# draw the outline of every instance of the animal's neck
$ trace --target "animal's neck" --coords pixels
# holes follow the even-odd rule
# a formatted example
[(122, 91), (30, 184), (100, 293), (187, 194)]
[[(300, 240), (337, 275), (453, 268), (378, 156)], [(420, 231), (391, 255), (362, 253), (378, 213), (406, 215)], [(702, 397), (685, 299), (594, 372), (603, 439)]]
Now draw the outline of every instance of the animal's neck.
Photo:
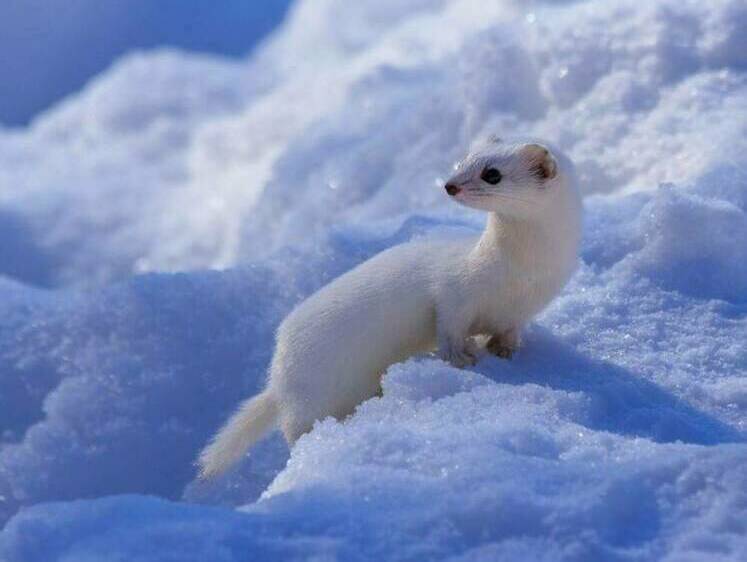
[(579, 238), (578, 227), (577, 210), (569, 207), (568, 209), (553, 208), (553, 216), (535, 216), (528, 218), (520, 218), (492, 213), (488, 215), (487, 225), (473, 252), (480, 260), (493, 260), (508, 259), (514, 266), (526, 271), (539, 270), (547, 271), (573, 266)]

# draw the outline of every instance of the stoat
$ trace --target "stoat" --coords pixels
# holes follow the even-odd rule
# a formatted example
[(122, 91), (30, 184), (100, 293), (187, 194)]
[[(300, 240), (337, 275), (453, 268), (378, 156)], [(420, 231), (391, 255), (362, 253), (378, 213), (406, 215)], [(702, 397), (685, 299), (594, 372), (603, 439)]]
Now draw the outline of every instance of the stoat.
[(387, 367), (413, 355), (436, 348), (439, 356), (457, 366), (473, 364), (478, 352), (473, 335), (489, 335), (487, 349), (502, 357), (509, 357), (518, 346), (521, 329), (558, 294), (575, 269), (581, 228), (581, 205), (570, 160), (539, 142), (505, 142), (492, 138), (457, 164), (452, 177), (444, 184), (448, 196), (461, 204), (488, 212), (487, 225), (479, 239), (410, 242), (388, 249), (342, 275), (299, 304), (280, 325), (266, 389), (244, 402), (198, 458), (203, 478), (223, 472), (242, 457), (248, 448), (273, 427), (279, 427), (290, 445), (312, 428), (315, 421), (331, 416), (342, 420), (360, 403), (380, 392), (380, 380)]

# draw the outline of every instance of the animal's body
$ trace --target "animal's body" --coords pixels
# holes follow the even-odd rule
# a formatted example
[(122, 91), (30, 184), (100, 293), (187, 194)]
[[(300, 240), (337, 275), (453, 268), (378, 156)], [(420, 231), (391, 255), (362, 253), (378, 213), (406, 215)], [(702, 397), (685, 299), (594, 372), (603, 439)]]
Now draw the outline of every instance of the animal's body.
[(488, 351), (508, 358), (519, 343), (520, 330), (561, 290), (575, 268), (580, 231), (580, 202), (570, 161), (537, 143), (507, 143), (491, 141), (462, 161), (445, 187), (449, 195), (463, 204), (488, 211), (487, 227), (480, 238), (451, 241), (412, 242), (384, 251), (331, 282), (296, 307), (280, 325), (267, 386), (262, 393), (246, 401), (200, 456), (201, 474), (206, 477), (224, 471), (267, 431), (278, 425), (291, 445), (317, 421), (328, 416), (344, 419), (360, 403), (380, 392), (380, 379), (387, 366), (436, 347), (440, 356), (458, 366), (474, 363), (478, 351), (471, 335), (488, 334)]

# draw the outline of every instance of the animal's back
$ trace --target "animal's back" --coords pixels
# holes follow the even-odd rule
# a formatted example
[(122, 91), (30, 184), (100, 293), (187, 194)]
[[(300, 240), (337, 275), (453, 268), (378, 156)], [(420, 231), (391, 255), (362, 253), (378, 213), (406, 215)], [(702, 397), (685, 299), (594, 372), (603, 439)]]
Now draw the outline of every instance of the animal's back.
[(445, 253), (463, 253), (463, 248), (449, 250), (448, 246), (433, 242), (415, 242), (395, 247), (376, 256), (336, 279), (303, 302), (287, 317), (278, 330), (277, 345), (271, 372), (270, 387), (274, 395), (282, 397), (281, 424), (287, 437), (294, 439), (309, 429), (314, 420), (331, 414), (341, 418), (351, 413), (355, 406), (380, 392), (380, 376), (387, 367), (412, 355), (434, 347), (436, 330), (432, 278), (432, 269)]

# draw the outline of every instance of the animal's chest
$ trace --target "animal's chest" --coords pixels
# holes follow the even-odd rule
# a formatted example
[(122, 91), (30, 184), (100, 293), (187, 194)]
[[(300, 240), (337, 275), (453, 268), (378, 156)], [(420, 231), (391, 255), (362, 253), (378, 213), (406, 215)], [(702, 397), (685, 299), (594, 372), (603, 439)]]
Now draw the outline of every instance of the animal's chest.
[(504, 265), (503, 268), (485, 272), (482, 280), (478, 305), (475, 310), (475, 328), (481, 332), (501, 332), (522, 324), (544, 307), (552, 295), (552, 275), (539, 269), (510, 268)]

